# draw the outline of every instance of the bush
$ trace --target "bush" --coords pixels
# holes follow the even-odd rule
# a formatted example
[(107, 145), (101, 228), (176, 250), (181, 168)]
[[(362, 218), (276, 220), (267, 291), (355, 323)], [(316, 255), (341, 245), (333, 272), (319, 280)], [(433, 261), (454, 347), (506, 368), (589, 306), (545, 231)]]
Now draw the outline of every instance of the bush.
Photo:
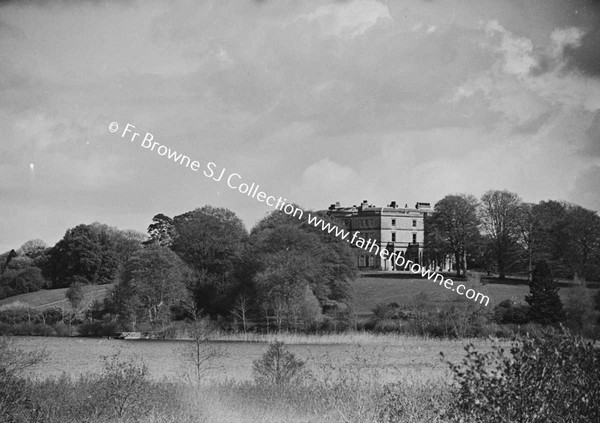
[(14, 348), (9, 338), (3, 337), (0, 340), (0, 421), (9, 423), (14, 422), (24, 422), (29, 421), (27, 417), (31, 408), (31, 402), (27, 390), (26, 382), (21, 378), (24, 371), (42, 362), (45, 357), (45, 352), (27, 352)]
[(95, 393), (94, 403), (102, 407), (103, 411), (110, 417), (139, 416), (146, 413), (147, 409), (141, 400), (146, 395), (149, 390), (150, 383), (148, 379), (148, 369), (144, 364), (138, 365), (131, 361), (120, 361), (116, 355), (110, 358), (105, 358), (104, 371), (95, 385)]
[(53, 325), (63, 320), (63, 314), (64, 314), (62, 309), (57, 307), (48, 308), (38, 313), (36, 317), (36, 321), (46, 324)]
[(449, 363), (456, 383), (456, 390), (447, 416), (452, 421), (487, 422), (501, 422), (524, 421), (530, 423), (600, 421), (600, 404), (597, 400), (600, 396), (600, 350), (591, 343), (567, 333), (545, 331), (541, 338), (528, 336), (515, 338), (509, 354), (496, 344), (490, 353), (477, 352), (472, 344), (466, 347), (467, 355), (462, 364)]
[(300, 378), (304, 370), (305, 362), (296, 358), (294, 354), (286, 349), (283, 343), (278, 341), (270, 344), (267, 350), (261, 357), (253, 362), (253, 371), (255, 380), (257, 384), (263, 384), (279, 386), (286, 386)]
[(494, 308), (493, 319), (497, 324), (525, 324), (529, 322), (529, 305), (525, 304), (519, 304), (509, 299), (508, 299), (501, 302)]
[(116, 322), (108, 321), (109, 322), (97, 321), (92, 322), (85, 322), (78, 326), (78, 331), (81, 336), (88, 337), (99, 337), (110, 336), (114, 335), (117, 331), (117, 326)]

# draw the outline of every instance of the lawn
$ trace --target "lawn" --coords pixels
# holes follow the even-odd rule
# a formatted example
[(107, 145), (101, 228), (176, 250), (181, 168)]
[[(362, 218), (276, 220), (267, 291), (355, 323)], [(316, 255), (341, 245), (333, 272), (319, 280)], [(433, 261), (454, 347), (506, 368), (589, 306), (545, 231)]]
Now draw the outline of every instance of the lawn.
[[(402, 306), (409, 306), (413, 304), (416, 294), (425, 293), (428, 299), (427, 303), (432, 307), (440, 307), (463, 298), (456, 293), (446, 289), (431, 281), (424, 278), (407, 278), (407, 275), (388, 273), (375, 275), (371, 274), (357, 278), (353, 284), (353, 297), (351, 304), (361, 316), (369, 313), (377, 304), (395, 302)], [(522, 284), (517, 284), (512, 280), (505, 284), (498, 281), (491, 283), (489, 279), (479, 283), (476, 287), (473, 282), (456, 280), (455, 283), (461, 283), (482, 293), (490, 298), (488, 308), (492, 308), (504, 300), (509, 299), (522, 302), (529, 290), (526, 280), (522, 280)], [(562, 288), (558, 291), (564, 303), (567, 299), (572, 288)], [(590, 295), (595, 295), (597, 289), (590, 289)]]

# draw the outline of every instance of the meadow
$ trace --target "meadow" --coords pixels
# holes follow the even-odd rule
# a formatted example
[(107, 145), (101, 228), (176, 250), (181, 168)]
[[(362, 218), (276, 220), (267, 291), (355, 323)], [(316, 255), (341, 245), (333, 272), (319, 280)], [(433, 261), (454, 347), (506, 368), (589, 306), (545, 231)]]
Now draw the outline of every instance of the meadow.
[[(244, 342), (226, 336), (220, 341), (211, 341), (204, 346), (219, 348), (224, 354), (207, 364), (201, 380), (194, 378), (189, 360), (190, 341), (176, 341), (19, 337), (12, 339), (13, 346), (23, 351), (46, 351), (43, 363), (30, 369), (28, 375), (35, 384), (36, 393), (50, 403), (63, 396), (63, 401), (78, 403), (86, 399), (75, 399), (77, 392), (97, 392), (101, 383), (97, 380), (89, 387), (95, 376), (105, 371), (106, 359), (115, 359), (122, 363), (133, 363), (137, 366), (146, 365), (153, 392), (167, 390), (160, 395), (172, 402), (144, 413), (141, 421), (156, 422), (356, 422), (377, 421), (378, 403), (383, 397), (384, 386), (401, 386), (405, 396), (407, 421), (433, 421), (434, 412), (432, 405), (446, 400), (450, 380), (448, 366), (439, 358), (441, 350), (449, 358), (458, 362), (464, 355), (464, 346), (469, 340), (438, 340), (402, 336), (357, 333), (344, 335), (309, 336), (303, 335), (267, 335)], [(257, 385), (253, 382), (252, 363), (267, 350), (268, 342), (284, 341), (287, 349), (306, 363), (307, 378), (286, 389)], [(105, 420), (100, 416), (93, 417), (90, 422), (121, 421), (137, 421), (136, 412), (113, 420)], [(489, 350), (490, 341), (474, 340), (480, 349)], [(57, 421), (71, 421), (53, 408)], [(72, 410), (71, 415), (75, 422), (82, 417)]]

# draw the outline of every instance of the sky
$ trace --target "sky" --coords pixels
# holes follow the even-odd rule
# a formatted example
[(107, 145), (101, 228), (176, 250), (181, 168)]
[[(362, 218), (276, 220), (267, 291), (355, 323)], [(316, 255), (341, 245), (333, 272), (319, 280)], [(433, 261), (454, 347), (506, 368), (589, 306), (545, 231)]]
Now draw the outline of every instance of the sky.
[(18, 247), (30, 239), (40, 239), (53, 246), (71, 226), (98, 221), (118, 228), (144, 231), (158, 212), (172, 216), (206, 205), (229, 208), (243, 220), (248, 230), (272, 208), (144, 148), (108, 130), (111, 122), (134, 125), (141, 136), (151, 132), (154, 140), (198, 160), (204, 168), (209, 161), (243, 176), (245, 182), (258, 184), (267, 193), (287, 198), (305, 209), (324, 209), (336, 201), (349, 206), (365, 200), (379, 206), (438, 201), (448, 194), (465, 193), (479, 197), (489, 189), (505, 189), (518, 193), (524, 201), (562, 200), (600, 211), (600, 2), (585, 0), (473, 0), (231, 1), (155, 0), (121, 1), (0, 1), (0, 252)]

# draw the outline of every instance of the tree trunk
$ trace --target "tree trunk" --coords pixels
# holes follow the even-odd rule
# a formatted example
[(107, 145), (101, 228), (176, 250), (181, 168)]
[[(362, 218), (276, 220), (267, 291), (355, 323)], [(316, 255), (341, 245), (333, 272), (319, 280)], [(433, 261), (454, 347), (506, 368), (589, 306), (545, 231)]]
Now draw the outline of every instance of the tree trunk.
[(461, 256), (459, 252), (456, 252), (455, 255), (456, 276), (459, 277), (461, 276)]

